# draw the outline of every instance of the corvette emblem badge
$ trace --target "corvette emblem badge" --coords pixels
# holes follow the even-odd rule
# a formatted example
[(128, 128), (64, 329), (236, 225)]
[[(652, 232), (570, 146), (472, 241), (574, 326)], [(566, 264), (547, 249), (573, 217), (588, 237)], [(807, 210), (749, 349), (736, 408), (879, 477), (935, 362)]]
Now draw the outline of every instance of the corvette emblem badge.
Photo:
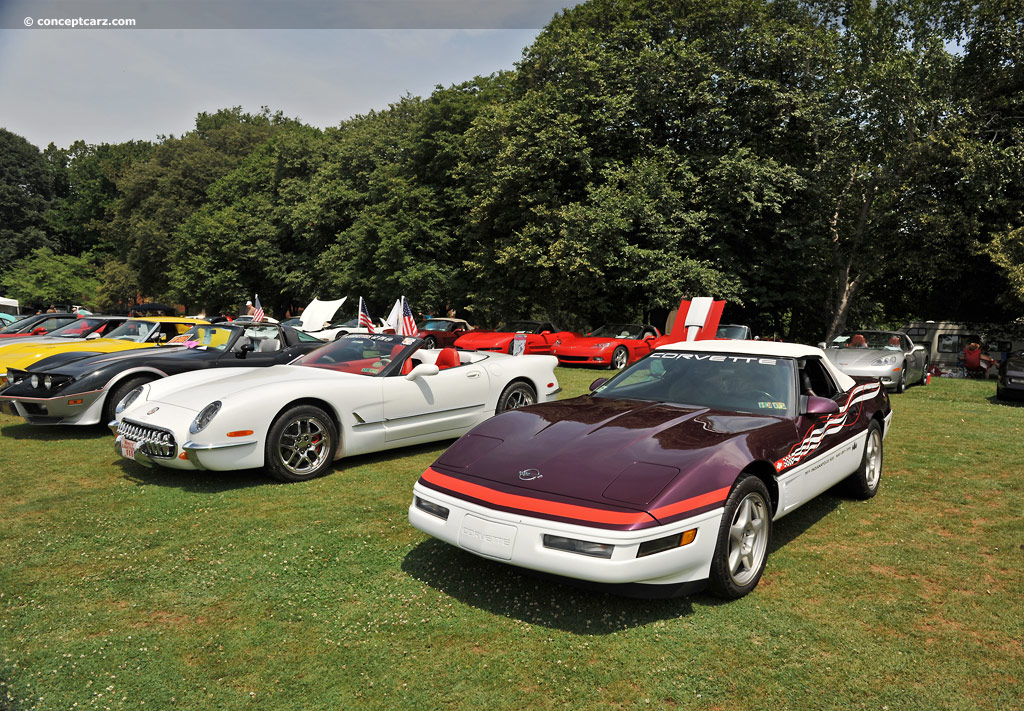
[(158, 406), (153, 408), (147, 412), (147, 415), (151, 415), (158, 411), (160, 409)]
[(519, 472), (519, 479), (525, 481), (530, 481), (538, 479), (542, 477), (541, 473), (536, 469), (527, 469)]

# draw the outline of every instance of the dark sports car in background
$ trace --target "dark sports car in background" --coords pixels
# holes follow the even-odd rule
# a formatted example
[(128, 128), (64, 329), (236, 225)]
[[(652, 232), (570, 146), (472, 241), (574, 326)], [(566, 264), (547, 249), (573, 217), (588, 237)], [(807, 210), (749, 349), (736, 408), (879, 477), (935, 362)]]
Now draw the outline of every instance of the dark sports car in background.
[(560, 336), (554, 343), (552, 354), (558, 357), (560, 365), (596, 365), (616, 369), (620, 369), (653, 351), (653, 341), (662, 335), (655, 326), (640, 324), (618, 324), (606, 324), (586, 335), (569, 334)]
[(524, 354), (533, 354), (550, 355), (555, 341), (561, 336), (572, 335), (568, 332), (559, 332), (551, 322), (526, 321), (513, 321), (492, 331), (480, 329), (464, 334), (455, 341), (455, 347), (464, 350), (493, 351), (512, 353), (515, 337), (522, 333), (525, 337), (525, 345)]
[(286, 363), (323, 345), (323, 341), (291, 328), (264, 322), (238, 325), (231, 323), (197, 325), (159, 349), (143, 349), (104, 354), (85, 351), (63, 353), (43, 359), (26, 370), (8, 370), (5, 387), (0, 390), (0, 410), (23, 417), (32, 424), (105, 424), (114, 419), (114, 408), (127, 393), (144, 383), (178, 373), (214, 368), (267, 366)]
[(785, 343), (713, 340), (667, 345), (606, 381), (599, 379), (591, 395), (527, 407), (499, 415), (475, 427), (445, 451), (416, 482), (408, 520), (421, 531), (485, 558), (638, 595), (661, 596), (692, 592), (706, 585), (718, 596), (731, 599), (745, 595), (758, 584), (770, 547), (773, 522), (844, 479), (856, 497), (870, 498), (880, 486), (883, 440), (892, 418), (888, 396), (876, 379), (854, 379), (838, 371), (817, 348)]
[(1024, 399), (1024, 351), (1017, 351), (1010, 354), (1008, 358), (999, 365), (996, 392), (997, 398), (1007, 400), (1013, 399), (1015, 400)]

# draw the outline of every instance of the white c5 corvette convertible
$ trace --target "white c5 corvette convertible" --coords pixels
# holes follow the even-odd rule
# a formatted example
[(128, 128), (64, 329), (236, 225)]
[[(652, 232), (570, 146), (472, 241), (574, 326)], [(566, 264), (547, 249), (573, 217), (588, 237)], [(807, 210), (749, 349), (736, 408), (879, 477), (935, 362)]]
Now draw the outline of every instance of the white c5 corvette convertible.
[(422, 339), (394, 335), (347, 335), (286, 365), (186, 373), (148, 383), (128, 393), (116, 408), (116, 419), (110, 423), (118, 453), (141, 464), (189, 470), (225, 470), (264, 467), (275, 479), (300, 482), (326, 473), (333, 461), (342, 457), (458, 437), (497, 412), (555, 399), (559, 389), (553, 370), (558, 360), (550, 356), (510, 356), (503, 354), (422, 348)]

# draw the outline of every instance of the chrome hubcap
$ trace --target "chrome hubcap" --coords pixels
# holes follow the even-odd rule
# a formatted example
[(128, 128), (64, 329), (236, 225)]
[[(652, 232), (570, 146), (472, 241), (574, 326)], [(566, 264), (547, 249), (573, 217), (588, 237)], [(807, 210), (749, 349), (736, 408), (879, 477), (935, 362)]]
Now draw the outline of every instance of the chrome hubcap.
[(628, 356), (625, 352), (619, 351), (613, 355), (613, 364), (616, 369), (620, 369), (624, 368), (628, 360)]
[(517, 389), (510, 393), (507, 398), (505, 404), (505, 410), (515, 409), (534, 404), (534, 399), (526, 389)]
[(767, 509), (765, 500), (758, 493), (752, 493), (745, 496), (738, 506), (729, 530), (729, 545), (728, 562), (730, 575), (735, 583), (740, 586), (746, 585), (754, 578), (761, 566), (767, 551), (768, 528)]
[(881, 473), (881, 444), (880, 435), (877, 430), (872, 430), (868, 438), (866, 446), (865, 480), (868, 488), (873, 491), (878, 485)]
[(317, 418), (311, 417), (292, 421), (283, 431), (278, 447), (280, 459), (285, 468), (295, 474), (306, 474), (316, 469), (331, 452), (331, 437), (324, 423)]

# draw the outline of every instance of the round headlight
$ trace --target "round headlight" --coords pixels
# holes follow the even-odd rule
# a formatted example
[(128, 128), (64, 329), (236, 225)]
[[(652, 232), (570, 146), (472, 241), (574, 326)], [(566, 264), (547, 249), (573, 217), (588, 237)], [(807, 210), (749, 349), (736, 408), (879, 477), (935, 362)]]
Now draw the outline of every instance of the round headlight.
[(43, 379), (44, 387), (48, 390), (52, 388), (53, 382), (52, 377), (48, 375)]
[(39, 386), (39, 379), (37, 375), (32, 375), (29, 382), (32, 388), (38, 388)]
[(214, 401), (202, 409), (192, 422), (189, 428), (190, 433), (195, 434), (206, 428), (219, 411), (221, 407), (221, 401)]
[(140, 386), (128, 392), (123, 399), (119, 402), (115, 408), (115, 414), (120, 414), (132, 404), (143, 392), (143, 386)]

